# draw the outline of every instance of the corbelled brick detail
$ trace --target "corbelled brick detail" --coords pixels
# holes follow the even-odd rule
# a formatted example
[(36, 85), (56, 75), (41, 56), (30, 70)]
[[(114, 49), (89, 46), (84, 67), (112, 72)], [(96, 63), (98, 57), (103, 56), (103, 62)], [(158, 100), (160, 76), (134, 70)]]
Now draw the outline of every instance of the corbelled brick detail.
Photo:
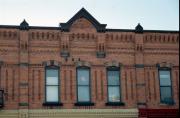
[[(142, 33), (137, 33), (133, 31), (110, 30), (106, 30), (106, 32), (97, 32), (96, 27), (84, 18), (80, 18), (74, 22), (69, 32), (64, 32), (57, 28), (34, 28), (29, 26), (28, 30), (20, 30), (17, 28), (0, 27), (0, 63), (0, 88), (4, 90), (5, 94), (5, 107), (2, 109), (49, 109), (47, 108), (56, 109), (111, 109), (148, 108), (155, 109), (153, 108), (166, 109), (179, 109), (179, 35), (177, 32), (155, 31), (145, 31)], [(51, 60), (60, 66), (60, 99), (64, 106), (53, 107), (43, 106), (45, 95), (45, 63), (51, 62)], [(82, 107), (74, 106), (76, 102), (76, 65), (83, 63), (88, 64), (91, 70), (91, 92), (92, 100), (95, 104), (95, 106)], [(111, 65), (120, 66), (121, 90), (122, 102), (124, 102), (126, 106), (106, 106), (107, 98), (107, 85), (106, 66)], [(160, 102), (159, 78), (157, 65), (162, 63), (166, 63), (171, 65), (172, 73), (172, 77), (173, 97), (175, 104), (171, 106), (162, 104)], [(97, 56), (97, 52), (105, 54), (106, 55), (100, 58)], [(62, 56), (62, 54), (68, 53), (68, 56)]]

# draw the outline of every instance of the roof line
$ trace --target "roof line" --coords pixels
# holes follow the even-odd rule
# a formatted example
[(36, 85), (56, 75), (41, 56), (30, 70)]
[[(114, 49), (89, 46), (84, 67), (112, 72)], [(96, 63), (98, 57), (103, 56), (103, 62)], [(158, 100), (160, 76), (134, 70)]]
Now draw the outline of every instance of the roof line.
[[(29, 26), (30, 29), (43, 29), (56, 30), (61, 30), (61, 28), (60, 27), (56, 27), (44, 26)], [(18, 25), (0, 25), (0, 28), (12, 28), (19, 29), (21, 27)]]
[(0, 25), (0, 28), (19, 28), (19, 26), (17, 25)]
[[(144, 30), (142, 31), (146, 33), (147, 32), (163, 33), (179, 33), (179, 31), (175, 30)], [(135, 29), (113, 29), (107, 28), (106, 31), (109, 32), (135, 32)]]
[[(144, 30), (142, 31), (146, 33), (147, 32), (162, 33), (179, 33), (179, 31), (175, 30)], [(56, 27), (42, 26), (29, 26), (30, 29), (42, 29), (57, 30), (61, 30), (61, 27)], [(135, 32), (135, 29), (116, 29), (106, 28), (106, 30), (105, 28), (106, 32)], [(12, 28), (18, 29), (21, 27), (18, 25), (0, 25), (0, 28), (9, 28), (7, 29)]]
[(135, 30), (133, 29), (111, 29), (107, 28), (106, 31), (109, 32), (135, 32)]
[(144, 30), (144, 32), (152, 32), (165, 33), (179, 33), (179, 31), (175, 30)]

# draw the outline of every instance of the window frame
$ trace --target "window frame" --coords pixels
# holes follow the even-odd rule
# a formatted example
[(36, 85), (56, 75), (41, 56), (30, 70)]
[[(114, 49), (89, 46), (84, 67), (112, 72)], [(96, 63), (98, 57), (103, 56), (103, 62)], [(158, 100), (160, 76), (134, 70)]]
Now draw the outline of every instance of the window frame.
[[(60, 89), (61, 91), (60, 86), (61, 88), (60, 81), (60, 67), (58, 66), (52, 65), (54, 66), (46, 66), (45, 69), (45, 87), (44, 85), (45, 89), (45, 96), (44, 101), (46, 101), (42, 104), (45, 106), (62, 106), (61, 99), (60, 94), (61, 96)], [(47, 101), (47, 86), (54, 86), (58, 87), (58, 101), (56, 102), (57, 101), (53, 102)], [(58, 71), (58, 85), (48, 85), (46, 84), (47, 80), (47, 70), (53, 70), (53, 69)]]
[[(4, 90), (1, 88), (1, 84), (0, 87), (0, 108), (3, 108), (4, 106)], [(1, 76), (2, 72), (1, 74), (2, 67), (1, 64), (2, 62), (0, 60), (0, 82), (1, 80), (0, 85), (2, 81), (1, 78), (2, 80)], [(1, 104), (1, 102), (2, 102), (2, 103)]]
[[(172, 85), (173, 87), (172, 82), (172, 69), (168, 67), (159, 67), (158, 70), (159, 83), (159, 87), (160, 99), (160, 103), (172, 105), (174, 104), (173, 90)], [(161, 79), (160, 75), (160, 71), (169, 71), (170, 75), (169, 74), (170, 78), (170, 83), (171, 85), (170, 86), (168, 85), (169, 86), (165, 85), (167, 86), (161, 85), (160, 81), (161, 82), (160, 78)], [(170, 89), (171, 93), (171, 102), (166, 101), (162, 100), (162, 99), (161, 95), (162, 97), (161, 91), (161, 87), (170, 87), (171, 91)]]
[[(107, 101), (106, 105), (109, 106), (123, 106), (126, 105), (122, 102), (122, 98), (121, 94), (122, 96), (121, 92), (122, 88), (121, 90), (121, 71), (120, 67), (112, 66), (110, 66), (106, 68), (106, 74), (107, 88)], [(112, 86), (118, 87), (119, 89), (119, 102), (114, 102), (109, 100), (109, 96), (110, 98), (109, 93), (109, 87), (113, 87)], [(118, 74), (119, 80), (119, 84), (117, 85), (109, 85), (108, 78), (109, 80), (108, 75), (108, 71), (118, 71), (119, 75)]]
[[(0, 108), (4, 107), (4, 90), (1, 90), (0, 88)], [(1, 104), (1, 102), (2, 102), (2, 103)]]
[[(78, 66), (80, 67), (76, 67), (76, 99), (77, 103), (76, 101), (75, 106), (92, 106), (95, 104), (93, 103), (92, 103), (91, 88), (91, 71), (90, 67), (86, 66)], [(83, 69), (81, 70), (86, 69), (89, 71), (89, 84), (87, 85), (78, 85), (78, 69)], [(88, 86), (89, 88), (89, 101), (79, 101), (79, 100), (78, 97), (79, 99), (78, 92), (78, 87), (80, 86)]]

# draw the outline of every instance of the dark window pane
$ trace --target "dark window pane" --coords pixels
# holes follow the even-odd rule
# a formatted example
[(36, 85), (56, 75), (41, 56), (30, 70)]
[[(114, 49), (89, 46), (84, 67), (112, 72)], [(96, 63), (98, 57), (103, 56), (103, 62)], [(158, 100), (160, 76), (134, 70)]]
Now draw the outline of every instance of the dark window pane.
[(163, 76), (169, 76), (170, 75), (170, 71), (168, 70), (160, 70), (160, 75)]
[(79, 86), (78, 89), (78, 101), (81, 102), (89, 102), (90, 100), (89, 90), (89, 86)]
[(108, 87), (109, 101), (110, 102), (120, 102), (120, 89), (117, 85), (116, 87)]
[(4, 92), (0, 91), (0, 105), (4, 104), (3, 103), (3, 93)]
[(171, 87), (162, 87), (160, 88), (161, 92), (161, 101), (163, 101), (167, 102), (172, 100), (171, 91)]
[(58, 69), (47, 69), (46, 72), (46, 76), (49, 77), (58, 77)]
[(4, 104), (3, 103), (3, 99), (1, 97), (0, 99), (0, 105)]
[(119, 85), (119, 71), (108, 71), (108, 85)]
[(171, 84), (170, 75), (170, 71), (160, 71), (160, 85), (163, 86), (170, 86)]
[(78, 69), (77, 73), (78, 75), (78, 85), (89, 85), (89, 69)]
[(56, 69), (47, 69), (46, 72), (46, 85), (58, 85), (58, 70)]

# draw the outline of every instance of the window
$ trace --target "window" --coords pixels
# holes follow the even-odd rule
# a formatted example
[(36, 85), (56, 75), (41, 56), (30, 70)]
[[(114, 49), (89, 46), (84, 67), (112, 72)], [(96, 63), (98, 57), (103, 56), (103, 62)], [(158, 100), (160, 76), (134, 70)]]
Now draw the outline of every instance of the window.
[(82, 68), (77, 68), (77, 101), (80, 102), (88, 102), (92, 101), (90, 99), (90, 69), (86, 67), (80, 67)]
[[(0, 88), (0, 107), (1, 109), (4, 105), (4, 90), (1, 90)], [(1, 60), (0, 62), (0, 81), (1, 81)], [(0, 87), (1, 89), (1, 84)], [(0, 82), (0, 83), (1, 83), (1, 82)]]
[(4, 91), (2, 90), (0, 90), (0, 107), (1, 109), (4, 105), (4, 98), (3, 100), (4, 95)]
[(172, 95), (172, 90), (171, 79), (171, 75), (170, 70), (161, 69), (160, 71), (159, 69), (160, 84), (160, 91), (161, 97), (160, 95), (161, 99), (162, 104), (163, 103), (172, 104), (173, 100)]
[(58, 103), (59, 101), (59, 87), (60, 89), (59, 80), (59, 68), (57, 67), (46, 67), (46, 79), (45, 83), (46, 89), (45, 87), (46, 91), (45, 102), (48, 103)]
[(108, 91), (108, 102), (112, 103), (116, 103), (121, 102), (120, 99), (120, 72), (119, 68), (115, 67), (111, 67), (107, 69), (107, 75)]

